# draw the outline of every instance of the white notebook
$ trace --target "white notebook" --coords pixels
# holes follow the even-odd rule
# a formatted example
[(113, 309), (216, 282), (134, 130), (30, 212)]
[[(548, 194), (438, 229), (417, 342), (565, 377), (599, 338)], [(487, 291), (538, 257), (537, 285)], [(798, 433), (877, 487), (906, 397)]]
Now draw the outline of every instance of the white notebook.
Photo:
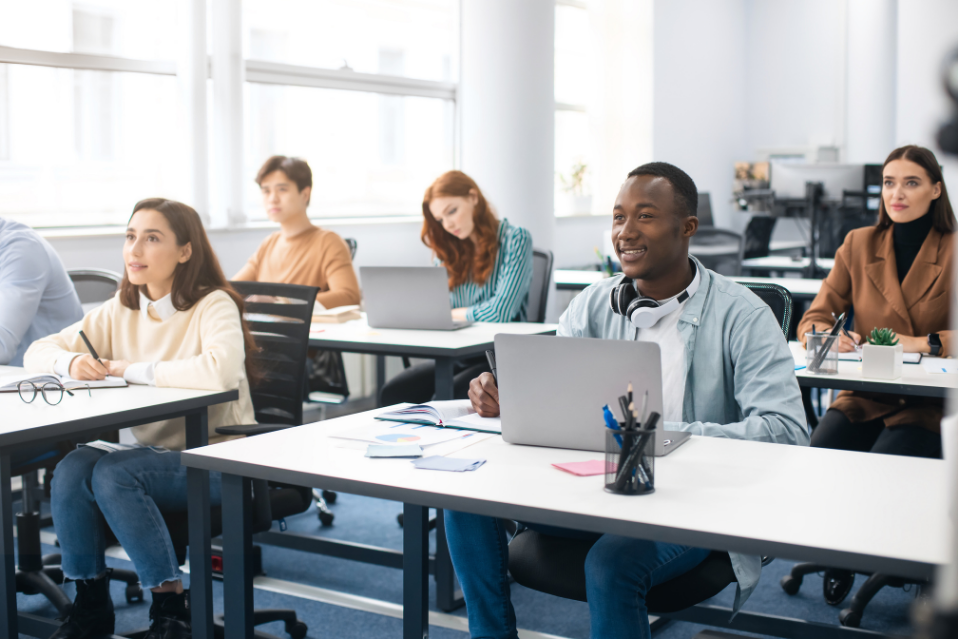
[(39, 386), (48, 383), (58, 383), (67, 389), (82, 388), (88, 385), (91, 389), (96, 388), (105, 388), (124, 387), (128, 386), (126, 380), (120, 377), (108, 376), (103, 380), (77, 380), (69, 376), (59, 376), (55, 374), (23, 374), (17, 375), (0, 377), (0, 391), (7, 392), (17, 391), (19, 383), (24, 380), (28, 380)]

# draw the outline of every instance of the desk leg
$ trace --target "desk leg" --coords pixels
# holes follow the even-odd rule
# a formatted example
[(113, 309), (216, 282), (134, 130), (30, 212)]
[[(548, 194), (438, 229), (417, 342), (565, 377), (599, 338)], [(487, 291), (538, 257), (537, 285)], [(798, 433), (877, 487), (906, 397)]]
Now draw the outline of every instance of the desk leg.
[[(208, 470), (189, 468), (187, 472), (190, 581), (190, 596), (192, 633), (194, 638), (214, 638), (213, 617), (211, 559), (210, 483)], [(208, 445), (208, 410), (204, 410), (186, 416), (186, 445), (188, 449)]]
[(428, 507), (404, 503), (403, 543), (403, 638), (428, 638)]
[(0, 454), (0, 552), (3, 562), (3, 574), (0, 578), (0, 636), (10, 638), (18, 638), (18, 615), (17, 610), (13, 528), (14, 525), (11, 488), (11, 458), (8, 450), (2, 450)]
[(376, 355), (376, 407), (382, 407), (381, 393), (386, 381), (386, 355)]
[(435, 359), (435, 400), (449, 400), (453, 399), (454, 391), (453, 385), (454, 365), (454, 358), (448, 357), (440, 357)]
[(252, 538), (251, 479), (223, 473), (222, 480), (223, 553), (225, 638), (252, 638), (254, 633), (253, 612)]

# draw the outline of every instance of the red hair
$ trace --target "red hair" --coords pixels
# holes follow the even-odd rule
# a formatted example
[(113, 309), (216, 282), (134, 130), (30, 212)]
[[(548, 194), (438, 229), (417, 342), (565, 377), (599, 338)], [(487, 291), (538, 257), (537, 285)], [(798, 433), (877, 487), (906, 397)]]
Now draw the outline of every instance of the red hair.
[[(498, 233), (499, 223), (475, 181), (463, 172), (454, 170), (442, 174), (425, 191), (422, 206), (424, 221), (421, 236), (423, 243), (432, 249), (437, 258), (445, 265), (449, 273), (449, 290), (470, 280), (480, 286), (486, 283), (491, 274), (498, 249)], [(478, 197), (473, 214), (474, 231), (470, 239), (462, 240), (447, 232), (431, 213), (429, 206), (434, 197), (469, 197), (473, 190)]]

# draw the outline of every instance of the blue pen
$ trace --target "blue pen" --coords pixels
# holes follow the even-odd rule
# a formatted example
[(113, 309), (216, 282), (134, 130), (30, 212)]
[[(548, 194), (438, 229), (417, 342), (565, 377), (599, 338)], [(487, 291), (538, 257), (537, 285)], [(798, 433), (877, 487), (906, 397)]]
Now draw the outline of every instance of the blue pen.
[[(619, 431), (619, 426), (608, 405), (603, 405), (603, 415), (608, 429)], [(622, 440), (620, 435), (614, 434), (616, 440), (620, 447), (622, 447)]]
[(797, 366), (795, 367), (795, 371), (802, 370), (800, 369), (804, 369), (807, 367), (804, 365), (800, 365), (802, 366)]

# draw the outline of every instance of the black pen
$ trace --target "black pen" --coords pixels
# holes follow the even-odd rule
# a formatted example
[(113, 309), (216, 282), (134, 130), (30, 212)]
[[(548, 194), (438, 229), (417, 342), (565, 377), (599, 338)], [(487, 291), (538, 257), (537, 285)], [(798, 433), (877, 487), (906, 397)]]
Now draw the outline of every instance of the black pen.
[(102, 362), (99, 357), (96, 351), (87, 337), (84, 332), (80, 329), (79, 334), (81, 338), (84, 342), (90, 353), (94, 358), (96, 360), (102, 364)]
[(497, 368), (494, 350), (486, 350), (485, 353), (486, 358), (497, 385), (498, 385)]

